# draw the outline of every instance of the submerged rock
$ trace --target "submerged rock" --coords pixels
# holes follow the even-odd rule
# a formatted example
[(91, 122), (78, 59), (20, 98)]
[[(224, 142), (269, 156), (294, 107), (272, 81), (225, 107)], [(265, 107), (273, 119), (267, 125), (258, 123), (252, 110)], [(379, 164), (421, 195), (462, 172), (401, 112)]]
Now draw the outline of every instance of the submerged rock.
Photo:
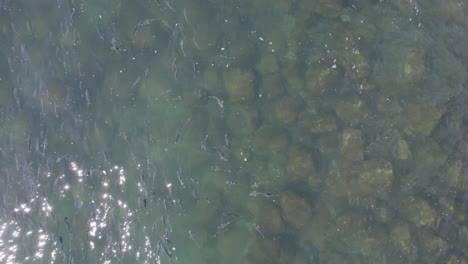
[(314, 217), (310, 219), (306, 225), (302, 228), (300, 233), (298, 234), (300, 239), (300, 243), (303, 247), (308, 248), (315, 248), (320, 251), (324, 250), (327, 246), (328, 237), (327, 236), (328, 229), (331, 226), (330, 221), (331, 215), (329, 210), (325, 204), (320, 203), (314, 210)]
[(336, 106), (335, 111), (339, 119), (344, 123), (351, 126), (357, 124), (365, 119), (368, 115), (365, 103), (361, 99), (354, 97), (355, 98), (350, 98), (345, 101), (338, 102)]
[(402, 221), (397, 221), (393, 226), (390, 232), (390, 240), (393, 245), (399, 250), (408, 261), (414, 261), (416, 257), (417, 252), (417, 248), (415, 242), (412, 237), (410, 225)]
[(409, 135), (416, 135), (421, 134), (425, 136), (430, 135), (439, 122), (441, 117), (444, 112), (444, 109), (439, 109), (432, 107), (416, 104), (418, 105), (413, 105), (408, 108), (405, 126), (404, 127), (404, 132)]
[(257, 129), (259, 124), (259, 117), (257, 109), (253, 107), (237, 104), (233, 104), (229, 110), (226, 114), (226, 118), (228, 126), (233, 135), (240, 135), (238, 136), (247, 135), (253, 135)]
[(371, 70), (369, 63), (368, 58), (364, 55), (357, 49), (352, 49), (345, 53), (343, 59), (343, 65), (346, 71), (346, 75), (350, 77), (354, 81), (362, 81), (366, 79), (369, 75)]
[(407, 142), (407, 141), (401, 138), (400, 137), (397, 141), (396, 147), (396, 151), (395, 155), (396, 157), (397, 158), (401, 160), (406, 160), (410, 158), (411, 156), (411, 151)]
[(337, 127), (336, 123), (336, 119), (333, 115), (320, 113), (319, 114), (302, 112), (299, 116), (297, 127), (304, 129), (307, 133), (320, 134), (328, 133), (332, 133), (336, 132)]
[(311, 213), (312, 211), (310, 206), (307, 201), (303, 198), (292, 192), (288, 191), (282, 193), (280, 199), (280, 203), (282, 215), (286, 222), (294, 228), (299, 229), (305, 225), (311, 217)]
[(438, 216), (436, 211), (427, 201), (414, 197), (410, 197), (404, 201), (402, 205), (400, 212), (404, 217), (414, 224), (419, 227), (426, 227), (434, 229), (437, 227)]
[(363, 160), (363, 145), (362, 134), (360, 130), (354, 129), (345, 129), (342, 134), (341, 143), (340, 148), (342, 156), (347, 160), (354, 161), (359, 161)]
[(290, 144), (289, 136), (285, 130), (281, 129), (276, 129), (272, 126), (266, 125), (262, 126), (255, 132), (254, 139), (252, 142), (252, 146), (256, 156), (264, 158), (280, 157), (284, 164), (286, 159), (287, 151)]
[(283, 127), (288, 126), (296, 122), (297, 118), (302, 102), (300, 99), (289, 96), (286, 96), (281, 98), (276, 102), (272, 105), (274, 110), (275, 121), (279, 126)]
[(419, 240), (421, 243), (421, 258), (422, 262), (427, 263), (434, 261), (439, 262), (436, 260), (441, 260), (446, 254), (449, 248), (447, 241), (429, 232), (421, 231)]
[(340, 14), (340, 10), (343, 9), (343, 0), (321, 0), (317, 1), (306, 1), (313, 3), (313, 12), (314, 12), (319, 15), (322, 16), (329, 18), (334, 18), (339, 16)]
[(442, 165), (447, 162), (447, 154), (440, 148), (439, 144), (431, 140), (425, 140), (423, 145), (416, 148), (412, 155), (412, 162), (413, 166), (409, 168), (407, 174), (401, 175), (399, 181), (400, 187), (397, 191), (402, 195), (408, 195), (415, 192), (425, 190), (434, 184), (434, 176), (435, 178)]
[(253, 239), (249, 245), (248, 244), (248, 249), (246, 257), (248, 262), (235, 262), (238, 263), (243, 263), (254, 264), (263, 263), (274, 264), (279, 263), (280, 251), (280, 244), (279, 240), (270, 240), (257, 237), (257, 239)]
[(288, 156), (288, 163), (286, 169), (290, 176), (291, 180), (296, 181), (306, 182), (311, 189), (316, 189), (319, 185), (321, 181), (320, 177), (316, 172), (314, 162), (311, 153), (305, 148), (301, 146), (292, 146), (289, 151)]
[(294, 146), (289, 149), (288, 162), (288, 173), (292, 174), (299, 177), (308, 177), (306, 176), (314, 173), (315, 169), (310, 153), (304, 148), (300, 146)]
[[(378, 53), (382, 59), (379, 63), (375, 65), (374, 74), (374, 78), (377, 85), (381, 87), (382, 95), (389, 98), (400, 98), (408, 96), (414, 96), (418, 89), (420, 83), (423, 79), (426, 70), (425, 61), (426, 51), (423, 42), (423, 36), (417, 32), (409, 32), (399, 35), (399, 37), (386, 40), (379, 48)], [(416, 49), (415, 45), (419, 46)]]
[(363, 169), (359, 176), (358, 181), (358, 185), (360, 189), (360, 195), (368, 195), (372, 194), (373, 196), (384, 197), (390, 192), (392, 184), (394, 177), (391, 163), (384, 161), (380, 161), (370, 160), (363, 163)]
[(286, 231), (284, 229), (284, 224), (279, 211), (273, 204), (264, 202), (266, 203), (261, 203), (261, 204), (256, 213), (256, 223), (261, 231), (263, 235), (267, 236), (270, 235), (277, 235)]
[(268, 54), (263, 54), (263, 55), (257, 63), (256, 67), (256, 71), (262, 75), (266, 75), (271, 73), (275, 73), (279, 71), (279, 66), (277, 60), (276, 55), (271, 53), (266, 53)]
[(250, 246), (253, 236), (249, 233), (247, 229), (231, 224), (230, 229), (223, 233), (219, 235), (218, 241), (217, 245), (220, 258), (221, 259), (219, 263), (224, 263), (228, 264), (241, 263), (246, 260), (243, 254)]
[(253, 100), (255, 96), (255, 75), (251, 71), (238, 68), (232, 68), (225, 72), (224, 77), (224, 86), (229, 100), (233, 102), (248, 102)]
[(259, 97), (263, 98), (261, 99), (272, 102), (271, 101), (276, 99), (282, 95), (283, 95), (285, 91), (283, 83), (283, 80), (280, 75), (272, 73), (270, 74), (266, 74), (261, 76), (261, 82), (259, 90)]
[(305, 88), (303, 92), (305, 96), (304, 99), (307, 100), (314, 98), (334, 89), (339, 85), (341, 78), (341, 74), (338, 69), (333, 69), (322, 63), (314, 63), (309, 65), (305, 74)]

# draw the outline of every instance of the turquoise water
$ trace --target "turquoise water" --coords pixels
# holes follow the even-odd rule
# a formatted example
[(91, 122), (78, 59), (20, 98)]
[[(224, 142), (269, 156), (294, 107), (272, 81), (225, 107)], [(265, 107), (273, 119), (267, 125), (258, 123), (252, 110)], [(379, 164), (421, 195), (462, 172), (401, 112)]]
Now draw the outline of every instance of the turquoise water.
[(0, 263), (313, 263), (466, 263), (468, 259), (468, 179), (465, 171), (467, 142), (468, 5), (467, 1), (383, 1), (361, 0), (268, 1), (150, 0), (132, 1), (76, 0), (16, 1), (0, 0)]

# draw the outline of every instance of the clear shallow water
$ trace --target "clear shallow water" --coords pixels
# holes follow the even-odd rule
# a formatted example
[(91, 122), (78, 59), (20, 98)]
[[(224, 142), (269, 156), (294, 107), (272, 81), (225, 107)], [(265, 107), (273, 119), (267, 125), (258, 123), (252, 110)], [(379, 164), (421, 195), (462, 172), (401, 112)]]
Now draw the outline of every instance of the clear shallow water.
[(466, 263), (468, 198), (466, 174), (466, 142), (467, 5), (465, 1), (400, 1), (393, 3), (386, 1), (175, 1), (82, 1), (0, 1), (0, 109), (0, 214), (0, 263), (452, 263)]

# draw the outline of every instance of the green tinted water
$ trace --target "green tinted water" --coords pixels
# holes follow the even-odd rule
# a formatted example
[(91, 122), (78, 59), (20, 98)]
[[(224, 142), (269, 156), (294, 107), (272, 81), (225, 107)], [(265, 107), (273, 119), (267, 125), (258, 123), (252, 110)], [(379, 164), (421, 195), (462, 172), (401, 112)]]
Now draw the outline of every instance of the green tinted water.
[(467, 1), (319, 1), (189, 1), (181, 0), (103, 1), (0, 1), (0, 194), (0, 263), (392, 263), (466, 263), (468, 258), (468, 197), (466, 165), (466, 97), (468, 52), (468, 5)]

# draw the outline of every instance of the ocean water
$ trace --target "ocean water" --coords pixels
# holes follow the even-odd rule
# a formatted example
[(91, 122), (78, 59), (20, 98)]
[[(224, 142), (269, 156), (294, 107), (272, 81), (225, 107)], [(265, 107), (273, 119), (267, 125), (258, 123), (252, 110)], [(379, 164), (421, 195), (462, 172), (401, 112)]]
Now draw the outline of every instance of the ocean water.
[(314, 0), (310, 1), (174, 0), (68, 0), (20, 1), (0, 0), (0, 263), (256, 263), (468, 263), (468, 176), (465, 170), (467, 162), (468, 2), (463, 0), (431, 1)]

